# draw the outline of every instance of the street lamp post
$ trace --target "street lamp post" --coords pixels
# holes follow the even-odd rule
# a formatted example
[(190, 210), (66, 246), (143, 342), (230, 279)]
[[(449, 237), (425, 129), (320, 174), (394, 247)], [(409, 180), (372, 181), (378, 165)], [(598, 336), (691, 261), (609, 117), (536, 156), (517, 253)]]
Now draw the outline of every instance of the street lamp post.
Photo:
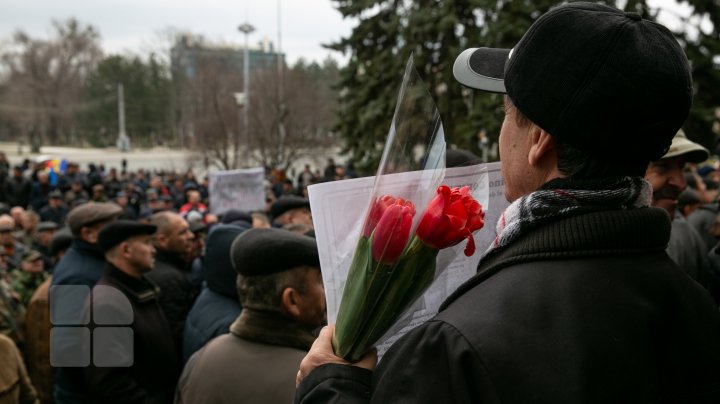
[[(249, 122), (250, 94), (249, 71), (249, 49), (248, 38), (249, 34), (255, 31), (255, 28), (247, 22), (246, 22), (238, 27), (238, 30), (245, 35), (245, 42), (243, 62), (243, 85), (244, 89), (243, 110), (243, 128), (245, 133), (246, 143), (245, 149), (247, 154), (247, 158), (249, 161), (250, 149)], [(246, 165), (248, 162), (246, 159)]]
[(130, 146), (130, 140), (126, 133), (125, 124), (124, 92), (123, 84), (119, 83), (118, 86), (118, 120), (119, 130), (117, 142), (117, 146), (121, 151), (125, 152), (129, 150)]
[(281, 20), (281, 0), (277, 0), (277, 19), (278, 39), (278, 43), (276, 56), (277, 58), (278, 80), (278, 114), (278, 136), (280, 145), (279, 150), (284, 151), (286, 131), (284, 125), (284, 120), (287, 113), (287, 107), (284, 102), (283, 73), (283, 63), (281, 49), (282, 40), (281, 27), (282, 27)]

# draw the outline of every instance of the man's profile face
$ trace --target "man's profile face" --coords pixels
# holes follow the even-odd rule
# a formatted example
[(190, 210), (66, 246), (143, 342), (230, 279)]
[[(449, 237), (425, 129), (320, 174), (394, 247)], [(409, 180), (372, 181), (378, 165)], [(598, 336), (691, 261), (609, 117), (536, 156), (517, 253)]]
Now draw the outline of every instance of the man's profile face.
[(193, 246), (192, 241), (194, 237), (193, 233), (189, 230), (189, 226), (187, 222), (179, 216), (174, 216), (168, 230), (169, 231), (165, 235), (167, 239), (167, 250), (174, 253), (183, 255), (187, 254), (191, 251)]
[(34, 274), (42, 273), (44, 270), (44, 262), (42, 258), (38, 258), (32, 261), (23, 261), (21, 264), (21, 269), (26, 272)]
[(10, 230), (3, 230), (1, 231), (0, 232), (0, 245), (7, 246), (13, 245), (14, 244), (14, 240), (12, 234)]
[(682, 156), (662, 159), (651, 163), (646, 170), (645, 179), (652, 185), (653, 191), (653, 206), (659, 207), (665, 209), (673, 218), (677, 205), (677, 200), (679, 195), (687, 186), (683, 173), (685, 162)]
[(308, 208), (301, 208), (293, 209), (288, 212), (290, 214), (288, 218), (288, 223), (293, 224), (303, 224), (308, 226), (313, 227), (313, 224), (311, 212)]
[(97, 223), (93, 225), (84, 227), (81, 231), (81, 236), (83, 240), (91, 244), (96, 244), (99, 236), (100, 231), (108, 224), (114, 221), (116, 219), (114, 218), (107, 221)]
[(193, 204), (197, 204), (200, 202), (201, 198), (201, 196), (199, 192), (195, 191), (189, 191), (188, 194), (187, 198), (189, 203)]
[(130, 238), (127, 242), (127, 247), (128, 261), (138, 270), (144, 273), (153, 269), (155, 258), (155, 249), (152, 242), (152, 237), (149, 235), (143, 235), (141, 236), (137, 236)]
[(303, 324), (311, 327), (315, 327), (325, 325), (327, 321), (326, 312), (325, 293), (320, 268), (313, 268), (305, 273), (305, 293), (298, 294), (298, 305), (300, 308), (300, 316), (297, 320)]
[(10, 214), (17, 224), (17, 222), (23, 223), (22, 222), (25, 215), (25, 211), (23, 208), (19, 207), (14, 207), (10, 210)]
[(509, 103), (506, 98), (505, 105), (505, 117), (502, 124), (499, 139), (499, 148), (503, 179), (505, 186), (505, 196), (508, 201), (511, 202), (535, 190), (539, 184), (534, 184), (530, 169), (528, 162), (528, 155), (530, 148), (530, 125), (523, 127), (518, 125), (516, 113), (517, 109)]
[(37, 233), (37, 237), (39, 244), (48, 247), (53, 236), (55, 232), (55, 230), (46, 230)]

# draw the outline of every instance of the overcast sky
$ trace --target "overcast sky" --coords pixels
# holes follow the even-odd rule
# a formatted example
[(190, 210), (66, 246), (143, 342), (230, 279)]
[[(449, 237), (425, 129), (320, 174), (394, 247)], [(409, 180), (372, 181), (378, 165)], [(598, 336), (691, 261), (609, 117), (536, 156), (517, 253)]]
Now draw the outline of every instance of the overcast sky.
[[(244, 35), (237, 30), (238, 25), (246, 20), (256, 27), (256, 31), (248, 37), (250, 45), (254, 46), (266, 37), (277, 44), (278, 32), (278, 0), (37, 0), (0, 0), (0, 40), (8, 40), (19, 28), (34, 37), (49, 37), (51, 33), (51, 19), (64, 20), (73, 17), (82, 23), (96, 26), (102, 37), (102, 46), (106, 53), (126, 53), (145, 54), (152, 50), (160, 51), (170, 43), (161, 34), (170, 28), (202, 35), (209, 40), (239, 46), (244, 44)], [(281, 37), (281, 50), (286, 53), (288, 63), (293, 64), (299, 58), (320, 61), (330, 55), (341, 61), (346, 59), (341, 55), (323, 48), (321, 44), (335, 41), (348, 35), (356, 22), (351, 20), (343, 20), (339, 12), (334, 9), (330, 0), (282, 0), (280, 7)], [(669, 7), (669, 12), (663, 14), (666, 24), (677, 26), (676, 13), (686, 14), (688, 9), (677, 5), (674, 0), (650, 0), (651, 4)]]
[[(9, 38), (16, 30), (21, 29), (34, 37), (50, 37), (52, 19), (64, 20), (74, 17), (82, 23), (96, 26), (102, 37), (102, 46), (106, 53), (146, 53), (151, 49), (160, 49), (162, 42), (162, 33), (171, 28), (203, 35), (208, 40), (239, 46), (244, 44), (244, 35), (236, 28), (247, 19), (257, 30), (249, 36), (249, 45), (254, 46), (266, 37), (277, 44), (278, 32), (278, 0), (37, 0), (0, 0), (0, 38)], [(287, 55), (287, 60), (292, 64), (299, 58), (322, 61), (330, 54), (340, 60), (344, 59), (340, 54), (323, 48), (321, 44), (335, 41), (351, 33), (352, 21), (343, 20), (339, 12), (333, 8), (330, 0), (282, 0), (280, 4), (281, 48)]]

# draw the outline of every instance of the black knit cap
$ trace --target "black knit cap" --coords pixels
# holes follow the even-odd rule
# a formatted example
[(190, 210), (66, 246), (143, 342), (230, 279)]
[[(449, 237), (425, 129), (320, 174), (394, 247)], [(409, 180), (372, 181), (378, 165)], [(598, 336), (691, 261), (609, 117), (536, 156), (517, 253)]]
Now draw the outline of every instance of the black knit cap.
[(254, 228), (246, 231), (236, 238), (232, 244), (231, 255), (233, 266), (242, 276), (249, 276), (268, 275), (301, 266), (320, 267), (318, 251), (315, 239), (286, 230), (271, 228)]
[(272, 218), (276, 218), (288, 211), (293, 209), (304, 208), (310, 208), (309, 199), (293, 195), (287, 195), (279, 198), (271, 205), (270, 209), (270, 213)]
[(155, 233), (158, 228), (154, 225), (145, 224), (127, 220), (118, 220), (103, 227), (98, 236), (98, 247), (104, 252), (109, 250), (131, 237), (141, 235), (150, 235)]
[(673, 137), (688, 116), (692, 95), (692, 83), (689, 63), (683, 51), (669, 30), (662, 25), (643, 19), (638, 15), (601, 4), (578, 2), (563, 5), (553, 9), (537, 19), (513, 49), (474, 48), (465, 50), (456, 60), (453, 69), (454, 76), (461, 84), (476, 89), (507, 94), (519, 111), (553, 136), (588, 153), (608, 160), (629, 161), (654, 161), (661, 157), (669, 147)]
[(237, 290), (236, 283), (237, 273), (233, 268), (230, 251), (233, 241), (246, 229), (238, 226), (226, 224), (219, 224), (214, 226), (207, 237), (205, 253), (202, 265), (202, 269), (208, 288), (213, 291), (237, 300)]

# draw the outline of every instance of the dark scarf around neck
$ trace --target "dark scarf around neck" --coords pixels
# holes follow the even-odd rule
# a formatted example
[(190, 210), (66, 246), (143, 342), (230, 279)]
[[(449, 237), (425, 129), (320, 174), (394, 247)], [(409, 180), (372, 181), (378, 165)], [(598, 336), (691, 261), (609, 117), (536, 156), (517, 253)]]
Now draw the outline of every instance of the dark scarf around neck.
[(573, 179), (561, 178), (549, 181), (537, 190), (516, 200), (506, 208), (497, 222), (495, 239), (486, 252), (485, 258), (501, 250), (522, 235), (546, 223), (585, 213), (613, 210), (625, 210), (646, 207), (652, 202), (652, 186), (641, 177), (619, 177), (604, 179)]

